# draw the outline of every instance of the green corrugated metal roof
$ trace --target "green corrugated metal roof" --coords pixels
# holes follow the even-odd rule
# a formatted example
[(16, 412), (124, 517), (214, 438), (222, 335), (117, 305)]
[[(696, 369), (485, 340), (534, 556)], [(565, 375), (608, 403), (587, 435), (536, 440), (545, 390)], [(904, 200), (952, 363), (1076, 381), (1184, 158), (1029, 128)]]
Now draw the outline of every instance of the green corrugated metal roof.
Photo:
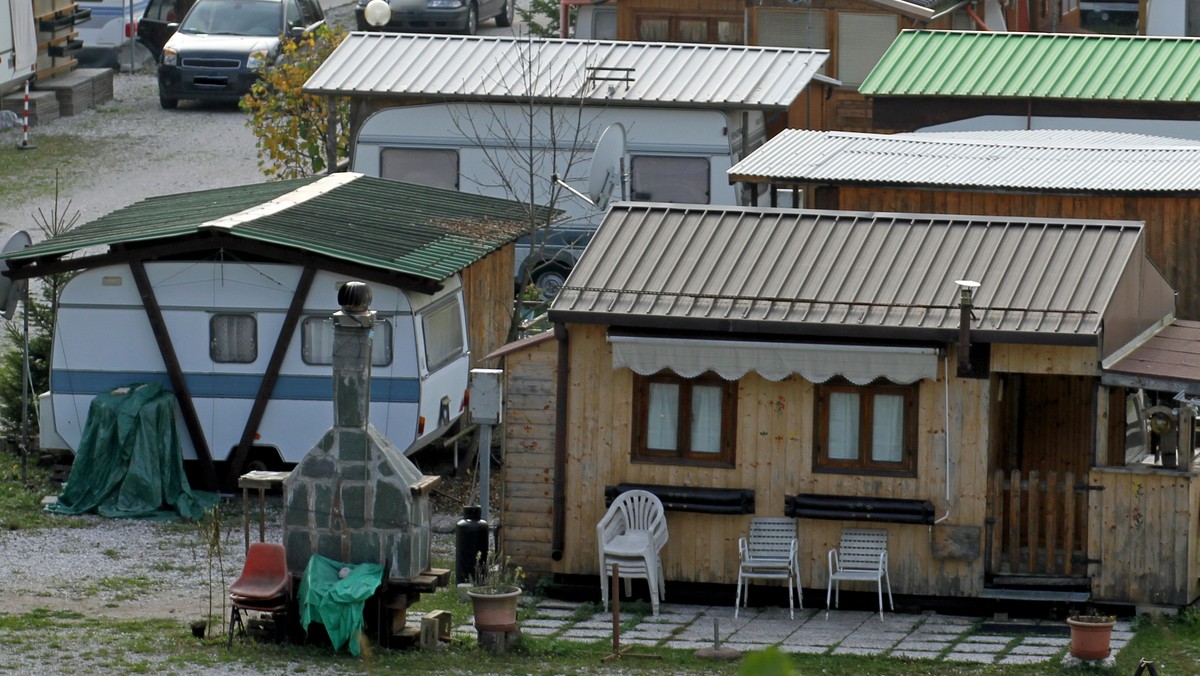
[(1185, 38), (1072, 34), (924, 31), (902, 31), (858, 91), (866, 96), (930, 96), (1071, 99), (1145, 102), (1200, 102), (1200, 40)]
[(440, 282), (519, 235), (514, 223), (524, 223), (528, 217), (523, 203), (347, 173), (320, 178), (310, 178), (149, 198), (8, 256), (14, 261), (60, 256), (89, 248), (185, 237), (212, 229), (236, 236), (318, 254), (345, 261)]

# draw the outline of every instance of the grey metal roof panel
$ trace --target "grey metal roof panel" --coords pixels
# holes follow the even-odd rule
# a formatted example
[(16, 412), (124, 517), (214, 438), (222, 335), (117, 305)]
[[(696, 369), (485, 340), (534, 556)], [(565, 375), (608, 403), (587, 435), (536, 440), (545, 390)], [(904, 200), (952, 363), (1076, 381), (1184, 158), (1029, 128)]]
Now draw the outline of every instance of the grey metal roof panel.
[(528, 217), (527, 206), (520, 202), (375, 178), (348, 172), (327, 176), (149, 198), (5, 257), (13, 263), (57, 257), (92, 248), (194, 236), (209, 230), (378, 269), (439, 282), (518, 237)]
[(937, 141), (957, 141), (983, 143), (1009, 144), (1021, 146), (1122, 148), (1191, 146), (1200, 146), (1200, 140), (1185, 138), (1114, 131), (1055, 128), (1039, 129), (927, 131), (901, 133), (890, 135), (895, 137)]
[(1080, 192), (1192, 192), (1200, 190), (1200, 144), (1190, 141), (1141, 140), (1135, 135), (1117, 135), (1110, 132), (1067, 131), (1054, 140), (1055, 133), (1046, 130), (995, 132), (985, 133), (976, 138), (962, 133), (911, 133), (891, 135), (790, 129), (782, 132), (727, 171), (733, 181), (819, 183), (825, 182)]
[(982, 283), (975, 296), (975, 330), (1059, 338), (1093, 345), (1101, 330), (1103, 317), (1130, 259), (1142, 255), (1142, 225), (1134, 222), (1031, 219), (619, 203), (611, 209), (550, 310), (551, 320), (678, 329), (737, 331), (797, 335), (815, 328), (841, 336), (945, 335), (958, 329), (958, 279), (971, 279)]
[(353, 32), (340, 44), (303, 86), (307, 93), (343, 96), (378, 96), (446, 101), (525, 101), (531, 96), (542, 101), (599, 102), (626, 105), (643, 105), (767, 109), (785, 108), (792, 103), (818, 72), (828, 57), (826, 50), (699, 44), (630, 42)]

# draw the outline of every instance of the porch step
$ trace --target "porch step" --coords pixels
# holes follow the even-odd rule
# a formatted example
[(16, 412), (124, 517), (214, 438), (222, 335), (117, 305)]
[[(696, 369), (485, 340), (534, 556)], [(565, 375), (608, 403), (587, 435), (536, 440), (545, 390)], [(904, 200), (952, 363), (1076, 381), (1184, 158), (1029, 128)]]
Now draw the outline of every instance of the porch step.
[(1084, 591), (1070, 591), (1045, 589), (984, 588), (980, 594), (981, 598), (1016, 601), (1061, 602), (1082, 603), (1090, 600), (1090, 592)]

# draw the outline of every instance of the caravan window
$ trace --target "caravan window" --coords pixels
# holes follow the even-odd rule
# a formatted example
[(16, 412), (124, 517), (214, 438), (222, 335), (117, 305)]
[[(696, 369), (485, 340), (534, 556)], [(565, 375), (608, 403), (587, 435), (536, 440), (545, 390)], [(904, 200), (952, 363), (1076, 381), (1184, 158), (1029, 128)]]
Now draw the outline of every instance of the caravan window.
[[(303, 321), (301, 329), (301, 355), (304, 362), (310, 365), (332, 365), (333, 339), (333, 321), (326, 317), (309, 317)], [(392, 359), (392, 324), (388, 319), (377, 318), (373, 329), (372, 352), (372, 366), (378, 367), (391, 365)]]
[(426, 366), (429, 371), (435, 371), (465, 353), (465, 344), (460, 307), (456, 299), (450, 299), (450, 301), (438, 304), (421, 314), (421, 320), (424, 338)]
[(212, 361), (218, 363), (253, 363), (257, 357), (257, 341), (256, 318), (251, 314), (215, 314), (210, 319), (210, 353)]
[(709, 161), (705, 157), (647, 156), (631, 157), (630, 179), (633, 201), (641, 201), (698, 204), (709, 204)]
[(380, 174), (383, 178), (427, 186), (457, 190), (459, 186), (458, 152), (452, 149), (384, 148), (380, 155)]

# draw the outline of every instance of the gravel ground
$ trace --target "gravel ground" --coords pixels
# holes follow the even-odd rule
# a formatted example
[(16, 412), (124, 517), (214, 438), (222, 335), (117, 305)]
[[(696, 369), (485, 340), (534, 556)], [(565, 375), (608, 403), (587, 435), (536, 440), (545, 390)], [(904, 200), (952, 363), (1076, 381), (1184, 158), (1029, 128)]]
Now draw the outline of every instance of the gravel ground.
[[(115, 74), (114, 79), (114, 99), (72, 116), (59, 118), (30, 131), (33, 144), (43, 134), (72, 134), (82, 140), (80, 165), (86, 165), (86, 170), (70, 169), (61, 172), (60, 211), (70, 216), (77, 212), (81, 224), (148, 197), (262, 182), (252, 133), (245, 123), (246, 116), (235, 107), (185, 103), (176, 111), (163, 110), (158, 106), (156, 80), (152, 74)], [(50, 214), (55, 204), (53, 195), (0, 203), (0, 242), (6, 241), (13, 231), (26, 228), (36, 240), (43, 239), (33, 218), (38, 213)], [(88, 139), (119, 140), (100, 156), (87, 155)]]
[[(72, 611), (116, 619), (157, 618), (186, 622), (206, 616), (209, 560), (198, 527), (184, 523), (115, 519), (88, 515), (72, 517), (62, 516), (63, 528), (0, 531), (0, 612), (19, 613), (40, 609)], [(244, 541), (239, 498), (228, 497), (220, 561), (213, 561), (213, 602), (218, 613), (227, 586), (239, 575), (244, 559)], [(454, 561), (453, 531), (458, 515), (447, 512), (434, 515), (433, 559), (441, 561)], [(282, 542), (281, 514), (278, 495), (270, 501), (265, 539), (271, 542)], [(251, 539), (257, 539), (257, 520), (252, 517)]]

